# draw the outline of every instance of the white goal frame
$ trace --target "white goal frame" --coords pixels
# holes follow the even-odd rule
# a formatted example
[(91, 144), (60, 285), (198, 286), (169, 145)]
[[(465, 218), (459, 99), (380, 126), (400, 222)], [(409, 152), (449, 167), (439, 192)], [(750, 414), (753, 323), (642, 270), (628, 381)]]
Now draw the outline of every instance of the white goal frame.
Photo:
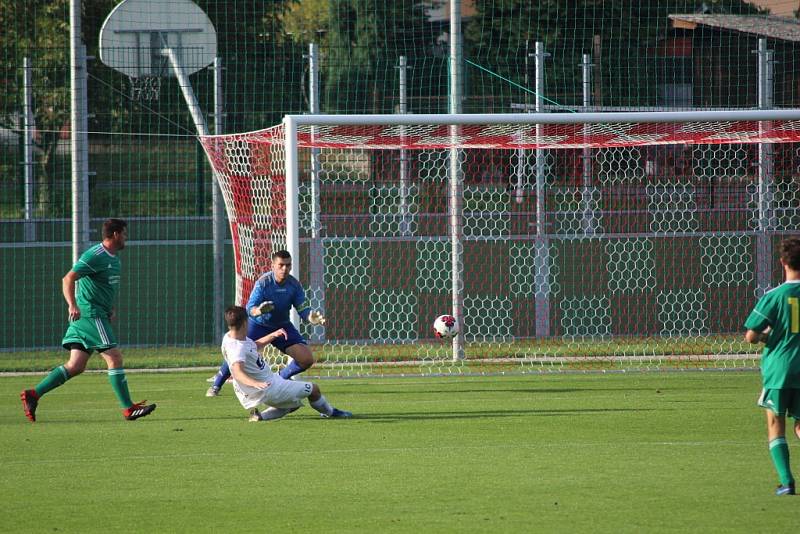
[[(743, 110), (623, 112), (499, 114), (432, 114), (288, 115), (283, 118), (285, 152), (287, 248), (294, 258), (292, 274), (300, 278), (299, 170), (298, 151), (298, 128), (302, 126), (401, 126), (442, 125), (446, 126), (516, 124), (529, 126), (551, 124), (658, 123), (755, 121), (766, 129), (771, 121), (800, 121), (800, 109)], [(458, 199), (448, 207), (450, 240), (452, 244), (452, 273), (453, 315), (462, 320), (462, 306), (460, 291), (463, 279), (463, 262), (460, 256), (462, 235), (461, 210), (461, 190), (463, 184), (457, 171), (458, 148), (452, 148), (449, 178), (450, 199)], [(453, 340), (453, 361), (464, 359), (464, 339), (463, 330)], [(765, 184), (759, 183), (759, 203), (762, 204), (762, 191), (766, 192)], [(550, 306), (545, 299), (536, 303), (537, 308)], [(542, 225), (537, 225), (538, 236), (543, 237)], [(294, 312), (292, 319), (295, 324), (299, 324), (299, 319)], [(546, 265), (546, 261), (540, 259), (536, 265)]]

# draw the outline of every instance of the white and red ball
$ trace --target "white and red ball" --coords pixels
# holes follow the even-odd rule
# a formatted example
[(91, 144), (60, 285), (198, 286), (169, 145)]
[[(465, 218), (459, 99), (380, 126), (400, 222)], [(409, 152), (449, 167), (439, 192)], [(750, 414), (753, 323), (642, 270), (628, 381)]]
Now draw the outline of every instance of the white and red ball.
[(452, 338), (458, 333), (459, 329), (458, 320), (453, 316), (448, 314), (437, 316), (434, 322), (433, 327), (435, 336), (439, 338)]

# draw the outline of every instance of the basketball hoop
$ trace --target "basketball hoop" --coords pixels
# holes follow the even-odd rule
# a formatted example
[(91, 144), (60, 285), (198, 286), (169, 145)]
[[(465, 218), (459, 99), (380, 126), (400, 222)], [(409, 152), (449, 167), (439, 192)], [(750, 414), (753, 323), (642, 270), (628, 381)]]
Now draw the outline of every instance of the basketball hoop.
[(145, 102), (156, 101), (159, 99), (161, 83), (161, 77), (152, 75), (143, 75), (139, 76), (129, 76), (130, 84), (130, 98), (134, 101), (147, 101)]
[[(147, 102), (159, 100), (162, 77), (179, 77), (178, 70), (182, 70), (182, 75), (187, 77), (213, 63), (217, 54), (217, 36), (213, 24), (205, 12), (191, 0), (123, 0), (114, 7), (103, 23), (99, 37), (99, 53), (102, 63), (128, 77), (130, 81), (130, 97), (132, 101)], [(163, 52), (171, 49), (175, 56), (169, 61)]]

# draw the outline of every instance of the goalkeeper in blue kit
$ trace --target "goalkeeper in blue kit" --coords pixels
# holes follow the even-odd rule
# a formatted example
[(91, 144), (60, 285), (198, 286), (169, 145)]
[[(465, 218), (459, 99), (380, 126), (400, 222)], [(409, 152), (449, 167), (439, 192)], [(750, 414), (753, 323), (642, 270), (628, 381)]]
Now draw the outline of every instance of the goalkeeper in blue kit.
[(795, 481), (790, 468), (789, 450), (785, 435), (786, 415), (795, 419), (794, 428), (795, 434), (800, 438), (800, 349), (800, 238), (787, 238), (780, 245), (780, 260), (785, 276), (785, 282), (765, 294), (758, 302), (746, 320), (745, 325), (746, 330), (745, 339), (750, 343), (766, 343), (761, 356), (762, 392), (757, 403), (766, 411), (769, 451), (780, 481), (775, 495), (795, 495)]
[[(248, 314), (248, 323), (247, 338), (257, 339), (282, 328), (287, 335), (271, 341), (272, 346), (291, 357), (290, 363), (279, 372), (280, 376), (287, 379), (306, 370), (314, 364), (313, 355), (304, 338), (290, 321), (290, 312), (293, 306), (302, 320), (315, 325), (322, 325), (326, 322), (323, 314), (312, 310), (305, 297), (304, 289), (298, 280), (291, 275), (292, 259), (288, 251), (280, 250), (273, 253), (271, 271), (261, 276), (255, 284), (245, 308)], [(231, 373), (227, 362), (223, 362), (214, 378), (214, 382), (205, 395), (211, 397), (216, 397)]]

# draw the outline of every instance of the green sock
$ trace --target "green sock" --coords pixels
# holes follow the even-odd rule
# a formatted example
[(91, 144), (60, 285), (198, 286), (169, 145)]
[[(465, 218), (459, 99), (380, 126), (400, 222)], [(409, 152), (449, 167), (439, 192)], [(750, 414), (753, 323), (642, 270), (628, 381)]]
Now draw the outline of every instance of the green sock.
[(779, 477), (780, 483), (785, 486), (794, 484), (794, 479), (791, 473), (789, 455), (789, 449), (785, 437), (778, 437), (769, 442), (769, 448), (772, 459)]
[(131, 407), (133, 404), (131, 400), (124, 368), (108, 369), (108, 377), (114, 391), (122, 408), (125, 409)]
[(39, 398), (48, 392), (60, 386), (71, 378), (68, 373), (65, 367), (62, 365), (53, 369), (34, 389)]

